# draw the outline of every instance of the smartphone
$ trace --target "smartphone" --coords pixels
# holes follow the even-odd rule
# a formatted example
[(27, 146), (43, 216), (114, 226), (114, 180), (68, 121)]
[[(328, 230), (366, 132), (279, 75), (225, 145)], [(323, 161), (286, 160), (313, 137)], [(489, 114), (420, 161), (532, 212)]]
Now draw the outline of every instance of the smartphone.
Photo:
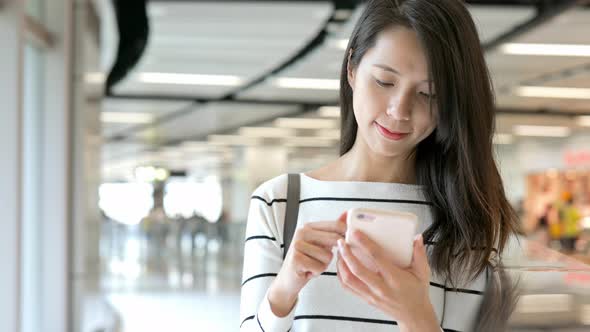
[(378, 244), (385, 252), (385, 256), (394, 264), (403, 268), (409, 267), (411, 263), (413, 251), (413, 240), (416, 233), (418, 217), (412, 213), (376, 209), (360, 208), (353, 208), (348, 211), (347, 216), (347, 230), (345, 236), (345, 242), (350, 245), (353, 253), (366, 267), (373, 271), (378, 272), (377, 267), (373, 259), (360, 250), (352, 237), (354, 231), (359, 230), (368, 237)]

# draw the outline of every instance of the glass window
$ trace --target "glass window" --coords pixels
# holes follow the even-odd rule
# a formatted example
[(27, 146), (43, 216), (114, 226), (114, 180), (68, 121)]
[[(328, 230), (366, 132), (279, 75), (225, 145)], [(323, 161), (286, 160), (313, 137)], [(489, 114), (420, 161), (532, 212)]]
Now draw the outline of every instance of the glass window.
[(40, 318), (41, 282), (42, 271), (41, 264), (41, 243), (42, 219), (40, 214), (41, 208), (41, 173), (42, 157), (41, 140), (42, 134), (43, 58), (43, 51), (28, 42), (24, 49), (23, 104), (23, 170), (22, 215), (23, 219), (21, 244), (22, 258), (22, 305), (21, 316), (22, 332), (29, 332), (41, 331)]

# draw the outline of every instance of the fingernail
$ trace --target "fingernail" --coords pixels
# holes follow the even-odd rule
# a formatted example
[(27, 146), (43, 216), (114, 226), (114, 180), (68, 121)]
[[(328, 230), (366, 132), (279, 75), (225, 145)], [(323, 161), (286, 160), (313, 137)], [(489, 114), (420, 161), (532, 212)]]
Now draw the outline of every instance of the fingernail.
[(342, 238), (341, 240), (340, 238), (337, 242), (339, 251), (342, 253), (344, 253), (343, 242)]
[(420, 233), (416, 235), (414, 239), (415, 241), (419, 241), (420, 245), (421, 244), (423, 243), (422, 234)]
[(347, 212), (345, 212), (341, 214), (338, 220), (344, 222), (346, 222), (347, 218)]
[(362, 240), (362, 234), (359, 230), (355, 230), (353, 234), (354, 237), (360, 240)]

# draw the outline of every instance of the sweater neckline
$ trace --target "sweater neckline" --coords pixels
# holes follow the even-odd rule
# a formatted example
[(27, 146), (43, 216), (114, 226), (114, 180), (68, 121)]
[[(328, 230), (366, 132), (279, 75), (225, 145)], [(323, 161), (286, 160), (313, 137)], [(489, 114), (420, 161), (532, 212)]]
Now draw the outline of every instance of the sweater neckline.
[(359, 181), (338, 181), (320, 180), (312, 177), (302, 172), (303, 173), (299, 173), (301, 177), (310, 182), (314, 183), (318, 185), (339, 186), (345, 186), (349, 185), (358, 186), (373, 186), (395, 188), (410, 190), (422, 191), (425, 188), (421, 185), (407, 184), (402, 183), (390, 182), (381, 182)]

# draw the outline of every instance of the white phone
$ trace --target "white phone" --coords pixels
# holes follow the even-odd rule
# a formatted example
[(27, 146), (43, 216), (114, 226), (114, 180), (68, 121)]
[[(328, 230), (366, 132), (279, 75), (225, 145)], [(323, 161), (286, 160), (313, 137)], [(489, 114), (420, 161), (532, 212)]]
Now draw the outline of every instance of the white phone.
[(347, 216), (347, 230), (345, 236), (346, 243), (350, 245), (353, 253), (366, 267), (373, 271), (377, 272), (378, 270), (373, 259), (359, 250), (352, 235), (355, 230), (359, 230), (368, 237), (378, 244), (385, 252), (385, 256), (393, 263), (403, 268), (409, 267), (411, 263), (413, 251), (413, 242), (416, 232), (418, 217), (412, 213), (376, 209), (360, 208), (353, 208), (348, 211)]

